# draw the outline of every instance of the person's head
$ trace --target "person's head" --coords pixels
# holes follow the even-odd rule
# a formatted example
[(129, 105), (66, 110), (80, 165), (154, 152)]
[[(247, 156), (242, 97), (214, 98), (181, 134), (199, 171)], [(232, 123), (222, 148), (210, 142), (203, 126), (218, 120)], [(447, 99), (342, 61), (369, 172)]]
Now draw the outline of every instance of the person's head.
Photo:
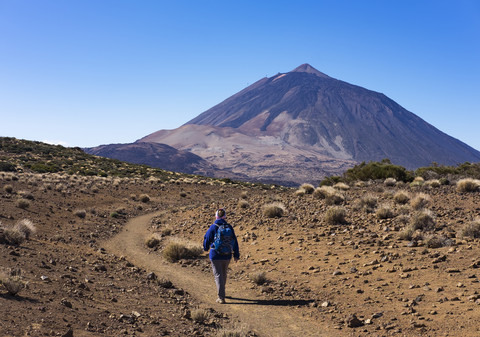
[(215, 216), (216, 214), (216, 218), (217, 220), (220, 219), (226, 219), (226, 213), (225, 209), (222, 208), (217, 210)]

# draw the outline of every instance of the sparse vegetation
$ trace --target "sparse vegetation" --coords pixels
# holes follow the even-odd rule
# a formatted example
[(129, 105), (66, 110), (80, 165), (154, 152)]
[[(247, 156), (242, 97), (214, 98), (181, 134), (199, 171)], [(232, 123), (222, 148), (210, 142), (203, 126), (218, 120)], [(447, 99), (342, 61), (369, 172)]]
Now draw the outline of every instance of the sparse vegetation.
[(412, 226), (408, 226), (401, 230), (398, 235), (399, 239), (404, 240), (408, 240), (408, 241), (412, 240), (415, 231)]
[(205, 323), (208, 319), (210, 315), (208, 311), (206, 309), (202, 309), (199, 308), (195, 309), (191, 312), (191, 317), (194, 322), (201, 324)]
[(419, 211), (418, 211), (412, 215), (411, 219), (410, 224), (414, 230), (430, 230), (434, 229), (435, 225), (435, 219), (432, 212), (429, 210), (424, 210), (426, 209)]
[(465, 237), (476, 238), (480, 238), (480, 218), (476, 218), (476, 219), (465, 225), (461, 228), (459, 232), (459, 236), (465, 238)]
[(285, 211), (285, 207), (282, 203), (276, 202), (275, 202), (264, 205), (263, 210), (264, 215), (268, 217), (269, 218), (278, 218), (282, 217)]
[(439, 248), (447, 246), (451, 246), (453, 243), (453, 241), (441, 235), (432, 235), (425, 238), (425, 245), (429, 248)]
[(385, 219), (392, 218), (394, 217), (394, 213), (392, 209), (389, 205), (384, 204), (379, 207), (376, 212), (376, 215), (378, 219)]
[(25, 283), (22, 280), (21, 273), (21, 269), (11, 269), (9, 270), (4, 270), (0, 271), (0, 283), (10, 295), (15, 296), (25, 287)]
[(344, 207), (338, 206), (333, 206), (326, 211), (325, 216), (325, 220), (327, 224), (333, 225), (344, 224), (346, 221), (345, 216), (346, 218), (346, 211)]
[(334, 188), (330, 186), (322, 186), (317, 188), (316, 188), (313, 194), (316, 198), (324, 199), (327, 205), (337, 205), (342, 203), (345, 199), (343, 195), (337, 190)]
[(458, 181), (456, 185), (458, 193), (459, 192), (476, 192), (480, 190), (480, 180), (467, 178), (466, 179), (462, 179)]
[(78, 209), (74, 211), (74, 215), (82, 219), (85, 218), (87, 213), (86, 210), (82, 209)]
[(201, 255), (203, 251), (202, 247), (199, 246), (187, 241), (178, 239), (172, 239), (163, 250), (162, 254), (165, 259), (170, 262), (176, 262), (182, 259), (191, 259), (196, 258)]
[(387, 177), (384, 181), (385, 186), (391, 187), (395, 186), (397, 182), (395, 178), (389, 177), (388, 179)]
[(4, 191), (9, 194), (11, 194), (13, 191), (13, 186), (9, 184), (4, 186)]
[(19, 221), (14, 225), (13, 230), (18, 232), (22, 235), (23, 235), (26, 240), (30, 239), (31, 235), (32, 235), (36, 233), (36, 227), (33, 223), (33, 222), (27, 219), (23, 219)]
[(250, 205), (248, 201), (244, 200), (240, 200), (238, 203), (239, 208), (244, 208), (242, 209), (249, 208), (250, 206)]
[(158, 233), (154, 233), (147, 238), (145, 244), (146, 242), (147, 247), (151, 248), (155, 248), (156, 247), (160, 244), (160, 240), (161, 238), (159, 234)]
[(26, 209), (30, 206), (30, 202), (26, 199), (21, 198), (16, 201), (16, 206), (21, 209)]
[(396, 203), (401, 204), (403, 205), (408, 203), (410, 201), (410, 197), (408, 192), (403, 190), (400, 190), (394, 194), (393, 199)]
[(150, 196), (146, 194), (142, 194), (139, 196), (139, 200), (144, 203), (148, 203), (150, 200)]
[(315, 188), (314, 187), (313, 185), (306, 183), (305, 183), (300, 186), (300, 189), (303, 189), (305, 192), (305, 194), (311, 194), (313, 193)]
[(333, 187), (338, 190), (346, 191), (350, 189), (350, 186), (345, 183), (341, 182), (337, 182), (339, 183), (336, 183)]
[(411, 187), (416, 187), (423, 186), (424, 182), (424, 178), (419, 176), (417, 176), (410, 184)]
[(430, 203), (431, 199), (429, 195), (422, 193), (418, 193), (414, 198), (410, 200), (410, 206), (415, 210), (419, 210), (427, 207)]
[(373, 212), (373, 211), (377, 205), (378, 199), (377, 197), (370, 193), (368, 193), (355, 201), (355, 209), (363, 209), (368, 212)]
[(265, 272), (263, 271), (259, 272), (257, 272), (250, 275), (250, 279), (257, 285), (262, 285), (267, 283), (268, 281), (268, 279)]

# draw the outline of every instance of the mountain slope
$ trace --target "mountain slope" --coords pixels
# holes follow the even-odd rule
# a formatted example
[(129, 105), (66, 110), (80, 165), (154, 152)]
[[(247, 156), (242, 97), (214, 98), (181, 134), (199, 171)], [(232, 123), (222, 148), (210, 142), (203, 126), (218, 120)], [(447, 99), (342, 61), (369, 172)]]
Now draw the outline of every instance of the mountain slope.
[(379, 161), (387, 157), (394, 163), (410, 169), (429, 165), (433, 162), (446, 165), (480, 161), (480, 152), (442, 132), (382, 94), (332, 78), (307, 64), (303, 64), (290, 72), (262, 79), (201, 114), (176, 130), (161, 130), (145, 137), (139, 141), (165, 143), (179, 149), (193, 152), (222, 169), (263, 181), (296, 184), (304, 182), (315, 182), (328, 175), (339, 174), (360, 161)]
[(115, 159), (131, 163), (148, 165), (154, 167), (160, 168), (171, 171), (193, 174), (200, 174), (210, 176), (217, 170), (214, 166), (195, 154), (185, 151), (178, 150), (165, 144), (138, 142), (131, 144), (118, 144), (102, 145), (97, 147), (84, 149), (85, 153)]
[(186, 124), (211, 125), (221, 127), (230, 127), (245, 134), (255, 136), (264, 135), (275, 136), (293, 146), (301, 148), (309, 148), (334, 158), (358, 161), (380, 160), (388, 157), (394, 162), (408, 168), (413, 168), (430, 164), (436, 162), (448, 165), (453, 165), (467, 161), (480, 161), (480, 152), (445, 134), (382, 94), (332, 78), (305, 64), (290, 72), (263, 79), (191, 120)]

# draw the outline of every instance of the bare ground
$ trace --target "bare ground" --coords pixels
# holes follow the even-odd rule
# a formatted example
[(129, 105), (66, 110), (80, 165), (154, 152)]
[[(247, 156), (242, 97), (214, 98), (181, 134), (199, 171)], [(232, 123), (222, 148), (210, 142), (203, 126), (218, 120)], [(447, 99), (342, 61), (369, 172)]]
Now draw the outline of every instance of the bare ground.
[[(451, 185), (436, 187), (386, 186), (381, 182), (353, 186), (343, 192), (346, 223), (328, 224), (324, 215), (333, 206), (311, 195), (296, 195), (294, 190), (270, 189), (215, 183), (195, 178), (183, 178), (168, 182), (154, 180), (94, 178), (45, 174), (0, 174), (0, 220), (6, 228), (25, 218), (34, 222), (38, 230), (32, 238), (18, 245), (0, 244), (1, 269), (20, 268), (27, 285), (17, 296), (11, 296), (0, 286), (0, 330), (4, 336), (63, 336), (70, 330), (74, 336), (216, 336), (219, 332), (241, 326), (244, 335), (256, 336), (475, 336), (479, 334), (479, 239), (461, 236), (461, 229), (480, 215), (480, 196), (478, 192), (460, 193)], [(227, 208), (229, 222), (234, 226), (240, 242), (241, 260), (231, 266), (227, 291), (230, 296), (226, 305), (215, 304), (215, 288), (208, 258), (204, 255), (198, 258), (169, 263), (162, 258), (161, 252), (170, 238), (183, 238), (199, 245), (219, 205)], [(402, 240), (401, 233), (415, 214), (412, 204), (401, 205), (395, 202), (394, 194), (402, 189), (413, 198), (423, 192), (430, 198), (426, 206), (434, 216), (433, 229), (415, 232), (411, 240)], [(283, 203), (286, 212), (279, 218), (267, 218), (261, 207), (270, 202)], [(359, 203), (367, 194), (376, 198), (376, 206), (370, 212)], [(149, 249), (144, 242), (153, 233), (162, 234), (160, 245)], [(209, 313), (205, 322), (197, 323), (191, 317), (191, 313), (200, 308)], [(256, 285), (251, 280), (253, 274), (264, 271), (269, 280), (265, 285)], [(393, 213), (391, 218), (379, 219), (375, 212), (386, 203)], [(428, 243), (435, 236), (443, 243), (438, 249)], [(30, 205), (21, 209), (16, 202), (25, 197)], [(149, 202), (140, 202), (140, 194), (149, 194)], [(85, 210), (85, 217), (79, 216), (77, 210)]]

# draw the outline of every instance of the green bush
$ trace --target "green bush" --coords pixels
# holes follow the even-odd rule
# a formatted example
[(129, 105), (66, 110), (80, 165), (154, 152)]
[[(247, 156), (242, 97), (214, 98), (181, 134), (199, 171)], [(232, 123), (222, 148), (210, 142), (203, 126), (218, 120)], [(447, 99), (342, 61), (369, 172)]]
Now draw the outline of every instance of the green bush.
[(387, 159), (385, 159), (380, 162), (371, 162), (367, 163), (363, 162), (346, 171), (343, 175), (346, 181), (350, 181), (363, 180), (361, 181), (375, 180), (379, 179), (384, 180), (388, 178), (392, 178), (398, 181), (408, 182), (413, 180), (413, 174), (405, 169), (406, 168), (400, 166), (394, 165)]

